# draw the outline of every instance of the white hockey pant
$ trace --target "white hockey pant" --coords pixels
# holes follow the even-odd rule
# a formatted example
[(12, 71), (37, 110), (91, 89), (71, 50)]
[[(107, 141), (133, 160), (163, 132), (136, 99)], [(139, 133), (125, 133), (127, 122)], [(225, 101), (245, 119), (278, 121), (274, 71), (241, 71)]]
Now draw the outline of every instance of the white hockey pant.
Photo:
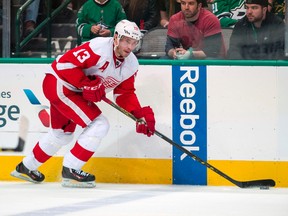
[[(106, 136), (109, 130), (110, 126), (108, 121), (106, 117), (102, 114), (101, 114), (86, 127), (80, 135), (76, 143), (77, 144), (81, 146), (79, 147), (85, 151), (88, 151), (94, 153), (96, 150), (100, 145), (102, 138)], [(80, 160), (78, 156), (77, 158), (77, 152), (73, 154), (70, 150), (64, 157), (63, 164), (63, 166), (75, 169), (81, 169), (81, 168), (87, 161)]]
[[(50, 129), (46, 135), (41, 138), (38, 144), (42, 151), (46, 153), (47, 155), (52, 156), (62, 147), (70, 143), (73, 139), (74, 134), (70, 132), (66, 132), (66, 134), (63, 130), (59, 129)], [(30, 170), (36, 170), (42, 163), (39, 162), (35, 157), (33, 152), (31, 152), (28, 156), (23, 159), (23, 162), (26, 167)]]

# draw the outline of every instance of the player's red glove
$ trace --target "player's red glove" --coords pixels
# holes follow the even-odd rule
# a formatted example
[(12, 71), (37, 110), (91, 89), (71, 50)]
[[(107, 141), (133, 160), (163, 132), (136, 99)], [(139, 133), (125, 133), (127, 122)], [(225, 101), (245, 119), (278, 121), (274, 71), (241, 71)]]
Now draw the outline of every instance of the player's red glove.
[(105, 96), (105, 88), (102, 83), (101, 79), (98, 77), (95, 78), (95, 79), (88, 82), (84, 84), (83, 88), (82, 86), (83, 92), (83, 98), (84, 98), (89, 101), (93, 102), (97, 102), (101, 101), (102, 97)]
[(140, 120), (136, 122), (136, 132), (138, 133), (142, 133), (148, 136), (149, 137), (154, 134), (155, 130), (155, 121), (153, 109), (148, 106), (138, 109), (131, 112), (136, 118)]

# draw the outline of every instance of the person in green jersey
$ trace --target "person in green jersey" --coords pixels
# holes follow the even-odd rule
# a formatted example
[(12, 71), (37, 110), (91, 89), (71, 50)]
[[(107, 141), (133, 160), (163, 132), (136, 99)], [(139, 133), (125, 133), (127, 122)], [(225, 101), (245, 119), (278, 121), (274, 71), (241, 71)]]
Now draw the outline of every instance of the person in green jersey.
[(214, 0), (213, 4), (212, 5), (212, 11), (217, 17), (220, 21), (221, 27), (224, 28), (233, 27), (237, 21), (245, 16), (245, 7), (244, 0)]
[(284, 20), (285, 18), (285, 0), (270, 0), (272, 1), (271, 5), (272, 7), (271, 12), (278, 16)]
[(80, 44), (96, 37), (111, 37), (114, 33), (115, 27), (118, 22), (127, 18), (124, 10), (118, 0), (89, 0), (85, 2), (79, 10), (77, 15), (78, 17), (76, 21), (77, 32), (80, 38)]

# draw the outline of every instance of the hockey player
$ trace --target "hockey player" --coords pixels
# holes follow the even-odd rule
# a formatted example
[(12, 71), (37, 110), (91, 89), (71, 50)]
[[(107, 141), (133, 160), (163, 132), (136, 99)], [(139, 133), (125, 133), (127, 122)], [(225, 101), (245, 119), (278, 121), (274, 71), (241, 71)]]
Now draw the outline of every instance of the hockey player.
[(108, 121), (95, 102), (100, 102), (107, 92), (113, 91), (115, 101), (121, 107), (132, 113), (135, 117), (143, 119), (146, 123), (136, 123), (136, 132), (145, 134), (149, 137), (155, 132), (155, 122), (153, 110), (148, 106), (142, 108), (135, 93), (134, 81), (138, 68), (138, 61), (132, 51), (140, 40), (141, 32), (136, 24), (127, 20), (122, 20), (116, 25), (114, 37), (98, 37), (79, 46), (56, 58), (52, 65), (52, 70), (46, 74), (43, 83), (43, 93), (50, 102), (51, 128), (47, 134), (38, 142), (31, 153), (27, 155), (11, 174), (12, 176), (36, 183), (42, 182), (45, 178), (44, 174), (38, 171), (38, 167), (48, 160), (51, 157), (62, 147), (72, 141), (76, 125), (81, 126), (84, 130), (79, 136), (76, 142), (70, 151), (64, 156), (62, 174), (62, 185), (68, 187), (95, 187), (95, 176), (81, 170), (82, 166), (90, 159), (100, 144), (102, 138), (107, 134), (109, 127)]

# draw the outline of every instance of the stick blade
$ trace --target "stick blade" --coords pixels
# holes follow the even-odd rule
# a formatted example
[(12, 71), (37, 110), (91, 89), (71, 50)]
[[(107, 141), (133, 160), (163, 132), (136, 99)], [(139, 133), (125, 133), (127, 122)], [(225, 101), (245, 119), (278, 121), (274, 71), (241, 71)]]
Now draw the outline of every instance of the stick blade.
[(274, 180), (272, 179), (263, 179), (261, 180), (254, 180), (250, 181), (238, 182), (237, 185), (238, 186), (241, 188), (245, 188), (260, 187), (274, 187), (276, 184)]

